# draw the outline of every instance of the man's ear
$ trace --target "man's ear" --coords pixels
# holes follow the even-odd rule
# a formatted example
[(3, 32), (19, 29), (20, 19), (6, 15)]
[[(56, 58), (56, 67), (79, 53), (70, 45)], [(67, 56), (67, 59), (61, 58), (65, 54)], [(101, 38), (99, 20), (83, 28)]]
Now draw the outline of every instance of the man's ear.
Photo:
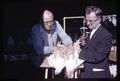
[(99, 16), (98, 19), (95, 23), (99, 23), (100, 25), (101, 21), (101, 18)]

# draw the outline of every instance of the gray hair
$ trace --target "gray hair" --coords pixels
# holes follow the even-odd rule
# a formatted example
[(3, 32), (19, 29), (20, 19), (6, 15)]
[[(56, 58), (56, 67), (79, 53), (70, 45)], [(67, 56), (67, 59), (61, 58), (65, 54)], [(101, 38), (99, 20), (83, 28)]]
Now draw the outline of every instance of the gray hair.
[(87, 6), (85, 10), (85, 13), (88, 14), (92, 12), (95, 12), (97, 16), (100, 16), (100, 18), (102, 14), (102, 10), (98, 7), (94, 6)]

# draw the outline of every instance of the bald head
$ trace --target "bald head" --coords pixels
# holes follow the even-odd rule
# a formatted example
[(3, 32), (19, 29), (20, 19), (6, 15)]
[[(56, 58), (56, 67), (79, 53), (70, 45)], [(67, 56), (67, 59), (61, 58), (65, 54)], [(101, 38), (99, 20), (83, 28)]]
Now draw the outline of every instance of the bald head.
[(43, 15), (43, 21), (47, 19), (47, 20), (52, 18), (53, 20), (53, 13), (52, 12), (48, 10), (44, 10)]
[(46, 9), (43, 13), (43, 20), (44, 26), (47, 31), (50, 31), (53, 25), (54, 17), (53, 18), (53, 13), (51, 11), (47, 10)]

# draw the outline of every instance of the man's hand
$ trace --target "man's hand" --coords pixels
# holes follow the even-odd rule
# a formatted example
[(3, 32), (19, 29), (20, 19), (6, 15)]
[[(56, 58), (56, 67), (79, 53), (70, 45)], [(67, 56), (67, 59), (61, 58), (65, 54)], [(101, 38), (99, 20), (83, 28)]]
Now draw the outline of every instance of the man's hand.
[(78, 39), (76, 42), (75, 41), (73, 45), (74, 51), (75, 51), (79, 54), (81, 50), (80, 47), (80, 43)]
[(85, 44), (85, 39), (88, 37), (86, 37), (84, 35), (80, 36), (80, 37), (79, 41), (80, 39), (80, 44), (83, 45)]

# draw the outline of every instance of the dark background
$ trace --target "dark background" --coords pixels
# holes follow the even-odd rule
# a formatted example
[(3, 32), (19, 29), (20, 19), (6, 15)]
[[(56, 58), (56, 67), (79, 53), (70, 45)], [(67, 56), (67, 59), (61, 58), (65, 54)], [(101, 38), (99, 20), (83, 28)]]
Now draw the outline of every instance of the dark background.
[(34, 72), (30, 71), (32, 70), (30, 63), (32, 62), (30, 62), (32, 55), (32, 50), (31, 43), (30, 39), (31, 31), (32, 26), (38, 22), (39, 22), (40, 16), (41, 16), (41, 12), (45, 9), (50, 9), (53, 13), (55, 17), (55, 19), (59, 21), (62, 26), (63, 26), (63, 17), (66, 16), (83, 16), (84, 14), (84, 10), (87, 5), (96, 5), (100, 7), (103, 11), (103, 14), (107, 15), (116, 14), (117, 14), (117, 11), (116, 0), (70, 0), (42, 0), (40, 1), (7, 1), (3, 2), (2, 6), (3, 10), (3, 53), (2, 63), (3, 65), (2, 74), (2, 78), (19, 80), (29, 79), (32, 77), (35, 77)]

